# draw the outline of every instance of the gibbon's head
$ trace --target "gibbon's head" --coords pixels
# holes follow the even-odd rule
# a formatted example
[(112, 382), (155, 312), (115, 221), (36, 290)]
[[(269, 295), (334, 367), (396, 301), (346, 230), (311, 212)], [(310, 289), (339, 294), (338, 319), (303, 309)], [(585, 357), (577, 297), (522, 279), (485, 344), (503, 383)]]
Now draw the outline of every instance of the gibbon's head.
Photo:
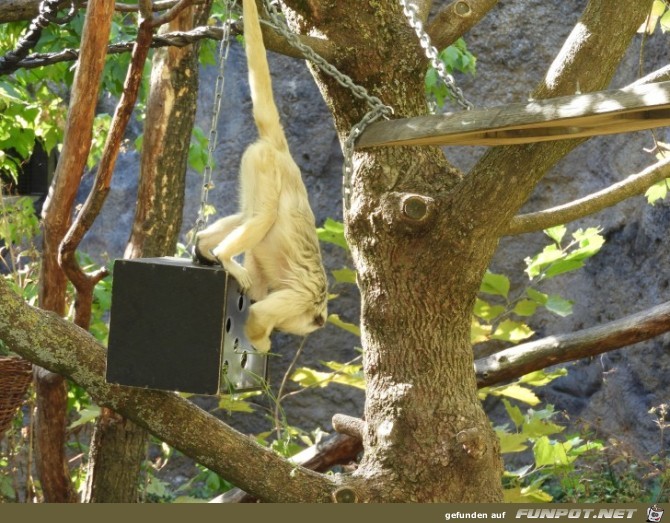
[(327, 300), (322, 300), (324, 301), (317, 304), (311, 304), (303, 309), (303, 312), (287, 318), (282, 322), (275, 326), (278, 330), (298, 335), (306, 335), (324, 326), (327, 319)]

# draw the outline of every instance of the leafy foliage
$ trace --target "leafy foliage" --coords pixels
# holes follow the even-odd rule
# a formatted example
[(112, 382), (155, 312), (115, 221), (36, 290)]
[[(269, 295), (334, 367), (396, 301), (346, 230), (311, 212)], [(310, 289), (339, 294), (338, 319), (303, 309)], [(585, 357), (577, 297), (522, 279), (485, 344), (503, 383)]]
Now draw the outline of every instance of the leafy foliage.
[[(474, 75), (476, 71), (476, 57), (467, 49), (467, 45), (463, 38), (459, 38), (455, 43), (441, 51), (438, 55), (439, 60), (443, 63), (448, 74), (452, 74), (455, 72)], [(452, 97), (444, 83), (440, 78), (435, 68), (430, 67), (425, 76), (425, 89), (427, 97), (437, 108), (441, 108)]]

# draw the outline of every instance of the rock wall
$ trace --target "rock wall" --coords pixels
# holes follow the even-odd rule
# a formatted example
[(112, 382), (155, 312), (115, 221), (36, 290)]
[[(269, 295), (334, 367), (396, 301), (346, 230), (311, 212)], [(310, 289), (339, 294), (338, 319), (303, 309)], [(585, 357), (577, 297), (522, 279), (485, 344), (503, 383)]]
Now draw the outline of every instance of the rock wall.
[[(532, 318), (531, 325), (540, 336), (581, 329), (633, 313), (668, 299), (668, 279), (670, 272), (670, 246), (665, 240), (670, 220), (670, 208), (665, 202), (650, 207), (641, 196), (571, 225), (569, 230), (592, 225), (602, 225), (608, 243), (579, 273), (548, 282), (544, 292), (556, 292), (575, 301), (574, 314), (566, 318), (544, 315)], [(568, 411), (572, 420), (583, 419), (599, 429), (602, 435), (620, 437), (645, 454), (659, 451), (659, 436), (648, 408), (667, 400), (670, 383), (670, 337), (664, 336), (649, 342), (569, 365), (569, 374), (540, 391), (545, 400)], [(530, 0), (523, 2), (501, 2), (466, 37), (470, 49), (479, 58), (476, 78), (456, 78), (468, 96), (478, 107), (523, 101), (541, 79), (586, 4), (584, 0), (557, 2)], [(276, 99), (294, 156), (301, 167), (319, 225), (328, 217), (340, 219), (341, 154), (329, 113), (304, 63), (270, 53)], [(643, 150), (654, 145), (650, 131), (591, 139), (564, 159), (536, 189), (523, 211), (538, 210), (568, 201), (604, 187), (653, 162), (653, 157)], [(247, 93), (246, 66), (242, 49), (234, 43), (226, 68), (226, 82), (216, 155), (215, 188), (209, 195), (220, 216), (235, 212), (237, 167), (244, 148), (255, 136)], [(120, 158), (107, 206), (83, 246), (88, 251), (107, 252), (110, 257), (121, 257), (130, 228), (137, 184), (138, 154), (131, 151)], [(318, 426), (328, 430), (333, 413), (362, 414), (363, 393), (350, 388), (332, 386), (297, 394), (283, 404), (290, 423), (307, 428)], [(316, 366), (323, 360), (347, 361), (357, 356), (356, 339), (331, 325), (308, 337), (298, 365)], [(491, 269), (511, 276), (516, 285), (524, 285), (523, 258), (541, 250), (546, 238), (539, 233), (503, 239)], [(294, 337), (275, 335), (270, 380), (277, 386), (301, 341)], [(330, 310), (353, 322), (359, 316), (358, 296), (350, 284), (332, 287), (338, 295)], [(205, 132), (209, 129), (215, 69), (203, 68), (197, 123)], [(668, 59), (666, 37), (657, 33), (646, 40), (642, 70), (649, 73)], [(641, 37), (637, 37), (611, 86), (620, 87), (636, 79), (639, 66)], [(185, 233), (195, 220), (200, 192), (200, 175), (189, 171), (184, 224)], [(452, 162), (467, 171), (481, 154), (482, 148), (453, 147), (445, 151)], [(262, 409), (257, 417), (233, 416), (230, 420), (242, 431), (258, 431), (268, 427)], [(325, 246), (325, 262), (329, 271), (350, 263), (346, 254), (336, 247)], [(668, 141), (668, 131), (662, 128), (655, 133), (660, 141)], [(267, 399), (258, 402), (272, 408)]]

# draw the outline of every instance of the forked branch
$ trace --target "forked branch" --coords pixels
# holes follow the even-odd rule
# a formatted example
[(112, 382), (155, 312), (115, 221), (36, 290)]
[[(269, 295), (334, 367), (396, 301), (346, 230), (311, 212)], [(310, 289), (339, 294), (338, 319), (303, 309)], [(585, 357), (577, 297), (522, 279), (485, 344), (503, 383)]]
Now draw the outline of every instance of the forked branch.
[(443, 49), (451, 45), (479, 22), (498, 2), (498, 0), (456, 0), (441, 9), (427, 27), (427, 31), (437, 49)]
[(542, 230), (553, 226), (570, 222), (598, 212), (614, 205), (628, 198), (641, 194), (654, 184), (670, 176), (670, 158), (666, 159), (648, 167), (639, 173), (630, 175), (625, 179), (610, 186), (580, 199), (565, 204), (541, 211), (519, 215), (512, 219), (506, 232), (507, 235), (515, 235)]
[(542, 369), (556, 364), (593, 356), (640, 342), (670, 331), (670, 302), (666, 302), (643, 311), (600, 326), (593, 327), (572, 333), (546, 337), (498, 352), (488, 357), (477, 360), (475, 364), (478, 387), (482, 387), (519, 377), (530, 372)]

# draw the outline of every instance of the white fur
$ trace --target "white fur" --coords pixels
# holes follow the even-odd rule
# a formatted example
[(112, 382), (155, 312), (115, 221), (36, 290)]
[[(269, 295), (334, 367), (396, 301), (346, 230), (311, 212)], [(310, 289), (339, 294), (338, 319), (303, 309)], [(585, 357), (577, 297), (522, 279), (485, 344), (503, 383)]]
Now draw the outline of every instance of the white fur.
[[(242, 158), (240, 170), (240, 212), (219, 220), (198, 234), (196, 244), (198, 256), (219, 262), (234, 277), (252, 300), (257, 300), (251, 305), (245, 333), (256, 349), (266, 352), (270, 349), (270, 334), (274, 328), (299, 335), (308, 334), (324, 324), (327, 313), (327, 282), (321, 259), (314, 218), (299, 169), (290, 154), (273, 97), (270, 75), (256, 7), (254, 0), (244, 0), (244, 26), (249, 75), (255, 120), (260, 138), (247, 148)], [(244, 267), (236, 262), (233, 257), (244, 252)]]

